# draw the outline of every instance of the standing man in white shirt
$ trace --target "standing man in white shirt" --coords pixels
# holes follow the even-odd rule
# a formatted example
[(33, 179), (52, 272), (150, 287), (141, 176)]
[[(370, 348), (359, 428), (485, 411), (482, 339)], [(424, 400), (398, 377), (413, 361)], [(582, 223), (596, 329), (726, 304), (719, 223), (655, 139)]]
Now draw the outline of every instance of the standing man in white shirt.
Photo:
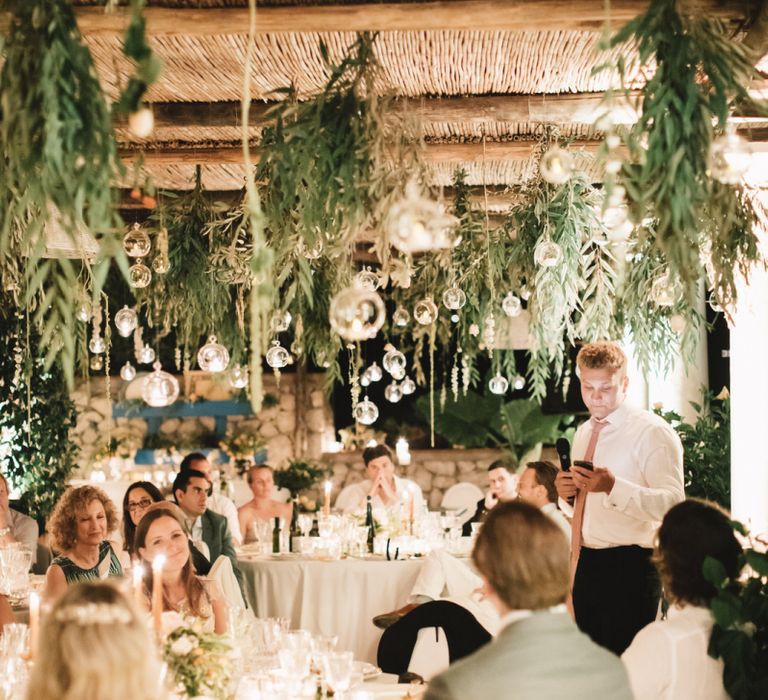
[(237, 509), (233, 501), (221, 493), (213, 487), (214, 482), (212, 466), (204, 454), (197, 452), (188, 454), (182, 461), (180, 465), (180, 472), (193, 470), (203, 473), (211, 484), (211, 488), (208, 493), (207, 508), (225, 517), (227, 520), (233, 544), (239, 546), (244, 543), (239, 524)]
[(372, 508), (394, 508), (405, 503), (406, 492), (412, 498), (417, 512), (422, 509), (423, 495), (421, 489), (415, 482), (395, 476), (395, 468), (389, 448), (385, 445), (379, 444), (365, 449), (362, 456), (366, 467), (367, 479), (344, 489), (339, 495), (335, 504), (336, 509), (346, 512), (358, 512), (366, 510), (367, 496), (371, 495)]
[(659, 583), (651, 558), (654, 536), (666, 512), (684, 498), (682, 445), (675, 431), (661, 418), (647, 411), (630, 406), (625, 402), (628, 383), (626, 355), (616, 343), (601, 341), (583, 346), (577, 357), (582, 398), (592, 418), (576, 431), (572, 452), (574, 459), (594, 463), (593, 469), (576, 466), (558, 475), (556, 482), (561, 509), (572, 518), (571, 570), (572, 582), (572, 603), (576, 622), (593, 640), (620, 655), (640, 629), (655, 619), (660, 595)]
[(35, 564), (37, 552), (38, 526), (35, 520), (24, 514), (10, 508), (9, 490), (8, 483), (4, 475), (0, 473), (0, 546), (18, 542), (32, 552), (32, 565)]

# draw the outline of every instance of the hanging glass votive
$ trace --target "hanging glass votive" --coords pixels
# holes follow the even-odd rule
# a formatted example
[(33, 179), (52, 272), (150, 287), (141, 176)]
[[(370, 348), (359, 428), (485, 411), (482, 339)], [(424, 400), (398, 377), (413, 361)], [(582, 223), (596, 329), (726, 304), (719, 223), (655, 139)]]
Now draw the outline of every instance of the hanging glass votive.
[(135, 378), (136, 374), (136, 370), (134, 366), (128, 361), (120, 368), (120, 377), (125, 381), (131, 381)]
[(75, 315), (77, 320), (84, 323), (89, 321), (91, 317), (90, 305), (84, 302), (78, 305), (76, 309)]
[(120, 336), (128, 338), (135, 329), (138, 322), (138, 317), (136, 311), (126, 305), (115, 314), (114, 321), (115, 326)]
[(366, 372), (368, 373), (369, 377), (372, 382), (377, 382), (381, 380), (383, 376), (383, 372), (381, 367), (375, 361), (371, 366), (367, 368)]
[(489, 388), (491, 392), (498, 395), (502, 395), (506, 393), (508, 389), (509, 384), (507, 379), (500, 374), (498, 372), (495, 376), (490, 379), (489, 384)]
[(207, 372), (216, 373), (224, 371), (229, 363), (229, 354), (226, 348), (218, 342), (215, 335), (211, 335), (208, 339), (206, 344), (200, 348), (197, 355), (197, 359), (200, 369)]
[(331, 301), (329, 313), (330, 324), (333, 330), (346, 340), (351, 341), (367, 340), (375, 337), (385, 320), (385, 308), (382, 300), (377, 292), (366, 290), (354, 284), (337, 293)]
[(134, 288), (145, 288), (150, 284), (152, 277), (152, 272), (142, 261), (140, 257), (129, 269), (129, 279), (130, 285)]
[(513, 381), (513, 388), (518, 391), (524, 389), (526, 381), (522, 375), (516, 375)]
[(416, 303), (413, 314), (416, 321), (422, 325), (429, 325), (435, 322), (438, 317), (438, 308), (432, 299), (428, 297)]
[(736, 133), (735, 127), (729, 124), (725, 133), (714, 140), (710, 147), (708, 163), (708, 169), (711, 176), (723, 184), (736, 185), (741, 182), (749, 169), (752, 159), (752, 149), (749, 143)]
[(378, 407), (366, 397), (356, 405), (353, 412), (353, 416), (356, 421), (364, 425), (371, 425), (376, 421), (379, 415)]
[(163, 407), (171, 405), (178, 398), (179, 392), (179, 384), (177, 379), (172, 375), (161, 370), (161, 365), (159, 361), (156, 361), (153, 366), (154, 371), (144, 378), (142, 385), (142, 397), (149, 406), (156, 407)]
[(240, 389), (245, 387), (248, 385), (249, 375), (247, 367), (236, 365), (230, 370), (229, 377), (229, 381), (232, 387)]
[(406, 327), (410, 320), (410, 315), (406, 308), (399, 307), (393, 312), (392, 320), (395, 326), (400, 327)]
[(354, 284), (365, 290), (374, 292), (380, 287), (380, 277), (368, 267), (366, 267), (356, 274), (353, 279)]
[(134, 223), (131, 229), (125, 235), (123, 239), (123, 248), (128, 256), (134, 258), (142, 258), (147, 256), (151, 249), (151, 240), (146, 230), (137, 223)]
[(522, 311), (522, 300), (511, 292), (508, 292), (502, 301), (502, 309), (506, 316), (511, 317), (516, 317), (520, 315)]
[(152, 268), (156, 274), (163, 274), (167, 273), (170, 268), (170, 265), (168, 257), (164, 255), (158, 255), (153, 258), (152, 264)]
[(400, 351), (389, 344), (382, 359), (382, 363), (384, 370), (391, 374), (394, 371), (405, 369), (407, 362), (405, 355)]
[(285, 367), (290, 362), (290, 356), (287, 350), (280, 345), (279, 341), (273, 341), (272, 345), (266, 353), (266, 361), (269, 366), (274, 369), (279, 369)]
[(544, 153), (539, 163), (539, 168), (542, 179), (552, 184), (559, 185), (568, 181), (572, 175), (574, 167), (573, 157), (570, 152), (558, 146), (553, 146)]
[(400, 384), (400, 388), (404, 396), (405, 395), (410, 395), (414, 393), (416, 389), (416, 385), (414, 381), (409, 377), (405, 377)]
[(559, 245), (547, 237), (539, 241), (534, 250), (534, 260), (539, 266), (546, 267), (553, 267), (559, 264), (562, 259), (562, 250)]
[(367, 387), (371, 384), (371, 380), (370, 375), (369, 375), (366, 370), (360, 377), (360, 382), (361, 386), (366, 387)]
[(287, 331), (290, 326), (292, 318), (290, 312), (286, 310), (287, 311), (276, 311), (272, 316), (270, 320), (270, 331), (273, 333), (278, 333)]
[(104, 363), (104, 359), (102, 354), (96, 354), (91, 356), (89, 365), (91, 370), (95, 371), (99, 371), (103, 369)]
[(99, 354), (104, 353), (106, 348), (106, 344), (103, 338), (99, 335), (93, 335), (89, 342), (89, 350), (94, 354)]
[(445, 290), (442, 296), (442, 301), (445, 307), (450, 310), (460, 310), (466, 303), (467, 297), (464, 291), (454, 284), (452, 286)]
[(155, 353), (154, 349), (147, 345), (143, 345), (136, 353), (136, 359), (139, 364), (149, 364), (155, 361)]
[(322, 255), (324, 247), (322, 235), (318, 233), (318, 235), (313, 244), (309, 245), (305, 241), (303, 237), (299, 237), (297, 248), (297, 253), (305, 258), (309, 260), (318, 260)]
[(385, 387), (384, 396), (386, 400), (392, 403), (396, 403), (400, 401), (403, 396), (403, 392), (400, 386), (395, 382), (393, 382)]
[(652, 301), (659, 307), (669, 307), (674, 305), (678, 299), (680, 290), (672, 281), (666, 272), (656, 278), (652, 283), (649, 295)]
[(723, 311), (722, 305), (719, 302), (714, 292), (711, 292), (708, 298), (708, 304), (714, 313), (722, 313)]

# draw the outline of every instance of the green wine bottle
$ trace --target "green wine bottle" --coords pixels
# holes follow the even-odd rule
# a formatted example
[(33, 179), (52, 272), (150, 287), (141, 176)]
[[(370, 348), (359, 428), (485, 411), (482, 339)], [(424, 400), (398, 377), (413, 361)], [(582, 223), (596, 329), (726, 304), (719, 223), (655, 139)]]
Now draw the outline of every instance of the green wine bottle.
[(367, 495), (366, 516), (365, 524), (368, 528), (368, 535), (367, 544), (369, 554), (374, 552), (375, 524), (373, 514), (371, 496)]
[(291, 552), (297, 551), (297, 543), (294, 541), (301, 536), (301, 531), (298, 524), (299, 506), (299, 501), (297, 495), (293, 500), (292, 511), (289, 535), (289, 548)]
[(280, 554), (280, 541), (281, 535), (280, 520), (279, 516), (274, 518), (273, 537), (273, 553)]

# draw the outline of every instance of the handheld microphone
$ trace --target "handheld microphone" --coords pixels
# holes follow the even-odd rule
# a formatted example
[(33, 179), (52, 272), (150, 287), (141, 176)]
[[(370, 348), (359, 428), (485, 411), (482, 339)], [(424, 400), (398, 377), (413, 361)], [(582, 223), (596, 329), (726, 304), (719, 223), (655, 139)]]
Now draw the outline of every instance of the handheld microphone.
[(556, 444), (556, 450), (558, 454), (562, 471), (569, 471), (571, 465), (570, 443), (566, 438), (562, 437), (557, 439)]

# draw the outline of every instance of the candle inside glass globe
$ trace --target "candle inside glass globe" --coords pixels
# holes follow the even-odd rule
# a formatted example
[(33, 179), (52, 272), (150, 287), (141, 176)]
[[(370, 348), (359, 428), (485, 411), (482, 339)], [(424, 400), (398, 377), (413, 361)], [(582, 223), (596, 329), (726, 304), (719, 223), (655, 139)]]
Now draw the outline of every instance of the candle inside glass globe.
[(410, 395), (414, 393), (416, 389), (416, 385), (414, 381), (409, 377), (405, 377), (400, 385), (401, 392), (405, 395)]
[(498, 373), (490, 379), (489, 384), (489, 388), (491, 392), (498, 395), (502, 395), (506, 393), (509, 385), (507, 379)]
[(138, 258), (146, 257), (151, 249), (151, 242), (148, 233), (138, 223), (134, 223), (131, 229), (125, 235), (123, 239), (123, 247), (126, 253), (129, 257)]
[(155, 353), (154, 349), (147, 345), (143, 345), (136, 353), (136, 359), (139, 364), (148, 364), (152, 363), (155, 359)]
[(378, 407), (366, 397), (356, 405), (353, 414), (356, 421), (364, 425), (371, 425), (378, 419), (379, 413)]
[(516, 375), (513, 381), (513, 386), (515, 390), (521, 390), (525, 387), (526, 379), (521, 375)]
[(543, 267), (553, 267), (560, 263), (562, 259), (562, 250), (560, 246), (552, 240), (545, 238), (540, 241), (536, 246), (534, 252), (534, 259), (537, 264)]
[(725, 133), (712, 142), (709, 154), (709, 171), (714, 178), (724, 184), (733, 185), (739, 184), (749, 169), (752, 159), (752, 150), (750, 145), (747, 141), (737, 134), (734, 128), (730, 127)]
[(392, 403), (396, 403), (400, 401), (403, 397), (403, 393), (401, 387), (396, 383), (391, 383), (385, 387), (384, 396), (386, 400)]
[(669, 307), (675, 304), (679, 296), (679, 288), (673, 283), (668, 274), (662, 274), (655, 279), (651, 285), (650, 296), (651, 300), (659, 307)]
[(572, 156), (568, 151), (557, 146), (548, 149), (542, 157), (539, 163), (539, 167), (542, 178), (547, 182), (554, 184), (563, 184), (569, 180), (573, 172), (574, 165)]
[(91, 356), (89, 365), (91, 370), (95, 371), (99, 371), (103, 368), (104, 360), (103, 355), (99, 354)]
[(467, 298), (465, 292), (457, 286), (453, 285), (444, 292), (442, 296), (442, 300), (445, 307), (450, 310), (457, 310), (462, 308), (466, 303)]
[(129, 268), (129, 279), (130, 285), (134, 288), (145, 288), (150, 284), (152, 276), (151, 270), (139, 258), (136, 263)]
[(123, 337), (128, 337), (137, 326), (138, 320), (136, 311), (130, 308), (126, 305), (115, 314), (114, 322), (119, 334)]
[(289, 362), (290, 357), (288, 351), (283, 347), (282, 347), (278, 341), (273, 341), (272, 347), (266, 352), (266, 360), (268, 365), (274, 369), (279, 369), (285, 367)]
[(130, 381), (134, 379), (136, 375), (136, 370), (134, 366), (128, 361), (120, 368), (120, 377), (125, 381)]
[(270, 320), (270, 330), (274, 333), (278, 333), (287, 331), (290, 325), (292, 318), (291, 313), (287, 311), (276, 311), (272, 316)]
[(248, 369), (240, 365), (235, 365), (230, 371), (230, 375), (229, 380), (231, 385), (235, 388), (245, 388), (248, 384), (249, 378)]
[(432, 298), (426, 298), (416, 303), (414, 310), (414, 318), (420, 325), (429, 325), (435, 322), (438, 317), (438, 309)]
[(152, 269), (158, 274), (163, 274), (167, 273), (170, 268), (170, 265), (168, 257), (164, 255), (158, 255), (153, 258), (152, 264)]
[(91, 314), (90, 307), (87, 303), (83, 303), (79, 305), (78, 304), (75, 314), (77, 320), (82, 322), (86, 322), (90, 320)]
[(521, 299), (509, 291), (502, 301), (502, 309), (507, 317), (518, 317), (522, 311), (522, 303)]
[(377, 382), (381, 380), (383, 376), (383, 372), (381, 367), (375, 362), (366, 370), (372, 382)]
[(354, 283), (361, 288), (370, 291), (376, 291), (380, 284), (380, 279), (378, 275), (369, 268), (365, 268), (356, 274), (354, 278)]
[(197, 355), (198, 364), (201, 370), (208, 372), (216, 373), (224, 371), (228, 365), (229, 361), (229, 353), (225, 347), (218, 342), (216, 336), (212, 335), (208, 339), (205, 345), (200, 348)]
[(178, 397), (179, 393), (179, 384), (177, 379), (172, 375), (161, 370), (161, 366), (160, 362), (155, 362), (153, 366), (154, 370), (142, 381), (142, 397), (149, 406), (156, 407), (163, 407), (168, 406), (174, 402)]
[(89, 342), (89, 349), (92, 353), (96, 354), (100, 354), (105, 352), (106, 346), (104, 339), (99, 335), (94, 335)]
[(384, 355), (382, 359), (382, 363), (383, 367), (388, 373), (392, 374), (393, 371), (404, 370), (407, 362), (404, 354), (398, 350), (390, 346), (390, 347)]
[(383, 301), (377, 292), (364, 289), (357, 284), (339, 291), (331, 301), (329, 312), (329, 318), (332, 329), (346, 340), (351, 341), (365, 340), (373, 338), (384, 323), (385, 315), (385, 309)]
[(410, 315), (406, 308), (398, 307), (394, 312), (392, 318), (394, 325), (401, 328), (407, 326), (410, 320)]

